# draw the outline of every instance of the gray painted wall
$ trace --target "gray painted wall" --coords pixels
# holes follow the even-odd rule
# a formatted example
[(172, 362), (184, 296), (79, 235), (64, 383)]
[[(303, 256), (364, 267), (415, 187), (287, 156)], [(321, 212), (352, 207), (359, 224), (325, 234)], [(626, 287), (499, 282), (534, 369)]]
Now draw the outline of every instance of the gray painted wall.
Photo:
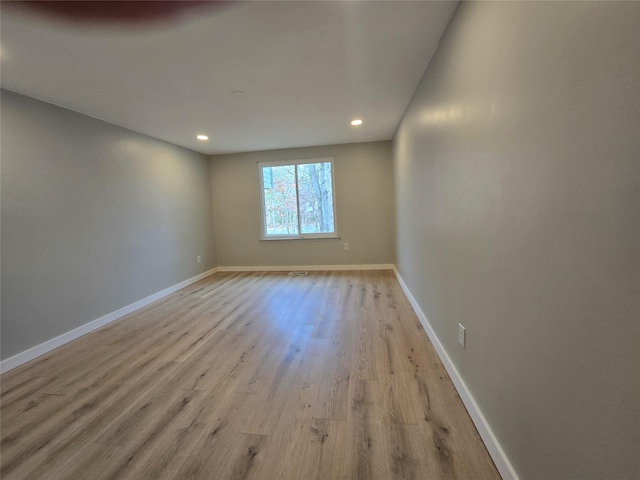
[[(201, 155), (80, 114), (2, 90), (1, 146), (2, 164), (1, 195), (1, 254), (2, 260), (1, 355), (4, 359), (211, 268), (215, 266), (207, 158)], [(203, 264), (196, 264), (196, 255), (203, 256)]]
[[(397, 212), (397, 253), (399, 270), (465, 381), (522, 479), (639, 479), (640, 284), (640, 180), (640, 80), (638, 42), (640, 4), (611, 2), (468, 2), (460, 5), (407, 111), (394, 140)], [(467, 349), (460, 349), (456, 339), (458, 321), (467, 327)]]
[[(393, 172), (390, 141), (376, 142), (221, 155), (211, 157), (210, 172), (217, 262), (221, 266), (255, 266), (394, 263), (394, 237)], [(341, 239), (261, 241), (257, 162), (325, 157), (334, 155), (337, 229)], [(343, 251), (344, 242), (350, 243), (350, 251)]]

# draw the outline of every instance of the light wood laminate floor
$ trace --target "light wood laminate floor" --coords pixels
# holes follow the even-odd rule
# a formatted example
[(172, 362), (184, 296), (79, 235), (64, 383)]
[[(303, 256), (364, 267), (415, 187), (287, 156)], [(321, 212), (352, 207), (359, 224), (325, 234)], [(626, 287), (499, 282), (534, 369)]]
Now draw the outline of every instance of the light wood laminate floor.
[(311, 272), (305, 277), (291, 277), (284, 273), (218, 273), (1, 376), (1, 479), (254, 479), (261, 480), (478, 479), (487, 480), (500, 478), (469, 416), (403, 292), (391, 271)]

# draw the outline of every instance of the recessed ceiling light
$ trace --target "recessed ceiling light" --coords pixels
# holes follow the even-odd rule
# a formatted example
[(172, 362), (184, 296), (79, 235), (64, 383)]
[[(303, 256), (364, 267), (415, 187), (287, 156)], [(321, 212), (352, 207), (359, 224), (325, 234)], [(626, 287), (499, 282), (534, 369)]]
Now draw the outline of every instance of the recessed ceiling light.
[(351, 125), (356, 126), (358, 126), (362, 125), (363, 121), (360, 119), (355, 119), (351, 121)]
[(209, 139), (210, 138), (206, 135), (204, 135), (200, 134), (202, 135), (197, 135), (197, 137), (196, 138), (201, 141), (205, 141)]

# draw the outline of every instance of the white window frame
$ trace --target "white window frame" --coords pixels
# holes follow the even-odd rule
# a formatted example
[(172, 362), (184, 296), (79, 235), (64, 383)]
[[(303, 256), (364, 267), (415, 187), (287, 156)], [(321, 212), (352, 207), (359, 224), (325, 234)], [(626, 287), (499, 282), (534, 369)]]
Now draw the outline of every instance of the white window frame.
[[(336, 203), (335, 160), (333, 156), (328, 157), (314, 158), (291, 160), (284, 160), (265, 162), (257, 162), (258, 176), (258, 188), (260, 200), (260, 239), (269, 241), (274, 240), (322, 239), (329, 238), (335, 239), (340, 238), (338, 234)], [(334, 228), (334, 232), (328, 233), (321, 233), (290, 235), (291, 234), (275, 235), (267, 235), (265, 221), (265, 206), (264, 185), (262, 172), (264, 167), (283, 166), (295, 166), (307, 164), (322, 163), (327, 163), (331, 163), (332, 199)], [(301, 232), (300, 223), (299, 200), (296, 198), (298, 210), (298, 232)], [(296, 180), (296, 197), (298, 197), (298, 189), (297, 168), (294, 169)]]

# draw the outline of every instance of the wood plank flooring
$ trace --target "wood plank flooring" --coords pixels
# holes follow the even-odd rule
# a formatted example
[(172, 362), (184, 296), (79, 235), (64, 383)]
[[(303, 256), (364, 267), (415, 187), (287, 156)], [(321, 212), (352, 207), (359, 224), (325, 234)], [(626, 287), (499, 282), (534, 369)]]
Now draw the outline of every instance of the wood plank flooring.
[(487, 480), (500, 478), (457, 393), (391, 271), (311, 272), (305, 277), (290, 277), (283, 273), (218, 273), (1, 376), (1, 414), (0, 475), (2, 479), (255, 479), (259, 480), (480, 479)]

